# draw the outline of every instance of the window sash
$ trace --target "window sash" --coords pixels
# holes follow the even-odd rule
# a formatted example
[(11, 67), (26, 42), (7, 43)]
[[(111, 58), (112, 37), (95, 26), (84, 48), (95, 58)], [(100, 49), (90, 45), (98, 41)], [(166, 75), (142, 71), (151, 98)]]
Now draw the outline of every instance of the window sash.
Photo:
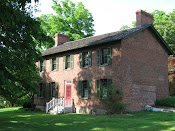
[(43, 84), (41, 82), (39, 85), (39, 90), (38, 97), (41, 97), (39, 98), (43, 97)]
[(51, 97), (55, 97), (56, 96), (55, 83), (54, 81), (52, 84), (51, 82), (51, 89), (52, 87), (51, 92)]
[(44, 61), (40, 61), (40, 72), (44, 71)]
[(37, 95), (38, 98), (44, 98), (45, 96), (45, 89), (46, 83), (40, 83), (39, 86), (39, 91)]
[(97, 65), (107, 65), (111, 64), (111, 47), (107, 47), (109, 48), (98, 49), (97, 52)]
[(56, 58), (53, 58), (52, 61), (52, 70), (56, 70)]
[(84, 52), (79, 54), (79, 64), (80, 68), (86, 68), (90, 66), (91, 66), (91, 61), (92, 57), (91, 59), (92, 55), (92, 52), (90, 51), (88, 52)]
[(101, 65), (106, 64), (108, 64), (108, 59), (107, 61), (108, 57), (108, 52), (107, 48), (103, 48), (105, 49), (102, 49), (101, 54)]
[(58, 98), (58, 83), (56, 82), (53, 82), (49, 83), (49, 97), (52, 98), (53, 97)]
[(80, 99), (90, 99), (91, 97), (91, 81), (89, 80), (82, 80), (84, 81), (79, 81), (78, 86), (78, 95)]
[(108, 89), (111, 85), (112, 84), (112, 80), (110, 79), (100, 79), (96, 81), (97, 91), (97, 96), (100, 98), (106, 98), (109, 94)]
[(82, 67), (88, 67), (89, 65), (89, 54), (90, 53), (86, 52), (82, 54)]

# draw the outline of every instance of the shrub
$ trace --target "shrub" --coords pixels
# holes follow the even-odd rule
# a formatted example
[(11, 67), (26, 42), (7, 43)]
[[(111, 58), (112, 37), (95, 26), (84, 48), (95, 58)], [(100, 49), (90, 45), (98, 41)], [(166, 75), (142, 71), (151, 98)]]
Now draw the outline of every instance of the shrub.
[[(106, 95), (107, 94), (106, 96), (105, 94), (105, 97), (98, 97), (98, 98), (100, 101), (102, 105), (105, 110), (106, 114), (116, 114), (125, 112), (126, 108), (126, 104), (125, 104), (121, 102), (123, 94), (122, 90), (119, 88), (115, 88), (111, 85), (110, 87), (101, 87), (107, 90), (105, 91), (108, 93), (105, 93)], [(104, 96), (104, 91), (102, 92), (98, 92), (98, 96)]]
[(23, 104), (23, 108), (30, 108), (35, 109), (36, 105), (31, 102), (26, 102)]
[(0, 96), (0, 108), (12, 107), (11, 106), (11, 105), (9, 101), (8, 101), (4, 98)]
[(155, 105), (160, 106), (173, 107), (175, 107), (175, 96), (171, 96), (165, 99), (159, 100), (156, 101)]

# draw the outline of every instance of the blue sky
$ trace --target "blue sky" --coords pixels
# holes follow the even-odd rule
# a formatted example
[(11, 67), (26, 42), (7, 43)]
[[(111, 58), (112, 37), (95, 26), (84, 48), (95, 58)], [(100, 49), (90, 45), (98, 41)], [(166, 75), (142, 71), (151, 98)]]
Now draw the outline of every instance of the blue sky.
[[(88, 10), (92, 13), (94, 20), (94, 29), (96, 30), (95, 35), (98, 35), (115, 31), (119, 30), (121, 26), (126, 25), (131, 25), (132, 21), (135, 21), (136, 17), (135, 12), (140, 9), (145, 10), (148, 12), (152, 12), (155, 10), (160, 10), (166, 12), (166, 13), (171, 12), (175, 9), (175, 0), (70, 0), (75, 3), (79, 2), (83, 2), (83, 3)], [(53, 13), (53, 11), (51, 7), (52, 5), (52, 0), (39, 0), (41, 12), (40, 13), (36, 13), (35, 16), (39, 16), (42, 14), (46, 14)]]

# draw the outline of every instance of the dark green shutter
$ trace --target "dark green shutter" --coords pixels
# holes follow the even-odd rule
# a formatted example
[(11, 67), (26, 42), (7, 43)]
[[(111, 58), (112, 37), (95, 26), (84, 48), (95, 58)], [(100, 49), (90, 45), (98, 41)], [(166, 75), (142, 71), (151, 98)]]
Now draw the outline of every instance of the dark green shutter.
[(70, 55), (70, 68), (73, 69), (74, 59), (74, 55)]
[(42, 97), (45, 98), (45, 95), (46, 83), (43, 83), (42, 86)]
[(58, 98), (58, 82), (55, 82), (55, 89), (56, 93), (55, 98)]
[(88, 99), (92, 98), (91, 97), (91, 80), (86, 81), (88, 82), (87, 86), (88, 84)]
[(79, 67), (82, 68), (82, 53), (80, 53), (79, 56)]
[(100, 49), (98, 49), (97, 52), (97, 65), (100, 65), (100, 61), (101, 55)]
[(40, 84), (38, 84), (38, 87), (37, 98), (39, 98), (40, 88)]
[(112, 79), (107, 79), (107, 85), (108, 87), (112, 86)]
[(57, 57), (56, 60), (56, 72), (59, 68), (59, 57)]
[(78, 81), (78, 97), (81, 98), (82, 96), (82, 81)]
[(51, 83), (49, 83), (49, 98), (53, 97), (52, 96), (51, 91)]
[(92, 52), (90, 52), (92, 51), (88, 52), (88, 57), (89, 55), (88, 59), (89, 58), (88, 62), (88, 66), (91, 66), (92, 64)]
[(52, 64), (52, 59), (50, 59), (50, 71), (54, 70), (51, 68), (53, 67)]
[(107, 60), (108, 64), (111, 64), (111, 47), (108, 47), (107, 50), (107, 54), (108, 52), (107, 56)]
[(107, 89), (108, 87), (107, 92), (108, 90), (107, 95), (109, 95), (107, 96), (112, 95), (112, 79), (107, 79)]
[(96, 80), (96, 86), (97, 96), (99, 99), (100, 95), (100, 80)]
[(44, 71), (46, 71), (46, 60), (44, 60)]
[(41, 70), (40, 67), (41, 69), (40, 65), (40, 61), (38, 61), (38, 68), (40, 73), (41, 71)]
[(65, 71), (66, 63), (66, 56), (63, 56), (63, 68)]

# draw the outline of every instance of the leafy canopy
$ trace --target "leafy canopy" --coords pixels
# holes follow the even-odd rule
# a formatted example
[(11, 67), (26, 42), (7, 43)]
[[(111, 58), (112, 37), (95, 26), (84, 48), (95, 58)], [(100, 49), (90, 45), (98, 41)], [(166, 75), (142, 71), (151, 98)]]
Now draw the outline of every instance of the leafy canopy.
[(0, 39), (1, 39), (0, 46), (0, 96), (4, 97), (5, 99), (10, 101), (11, 103), (15, 103), (18, 99), (31, 92), (37, 92), (36, 84), (40, 79), (36, 69), (35, 63), (40, 57), (40, 53), (37, 49), (38, 45), (32, 40), (35, 39), (42, 38), (42, 31), (40, 28), (40, 23), (35, 19), (31, 17), (32, 8), (26, 9), (26, 4), (32, 2), (29, 0), (1, 0), (0, 3)]
[[(69, 0), (66, 0), (58, 2), (58, 0), (53, 0), (53, 4), (54, 3), (52, 7), (55, 12), (55, 14), (51, 14), (43, 15), (40, 17), (39, 18), (40, 23), (41, 21), (41, 26), (44, 31), (47, 35), (52, 37), (54, 39), (55, 32), (56, 33), (62, 33), (70, 36), (70, 39), (71, 41), (76, 40), (94, 35), (93, 22), (94, 21), (92, 15), (84, 6), (82, 2), (79, 2), (76, 6), (76, 4)], [(54, 43), (47, 43), (46, 42), (41, 45), (45, 47), (45, 48), (49, 48), (53, 46)]]

